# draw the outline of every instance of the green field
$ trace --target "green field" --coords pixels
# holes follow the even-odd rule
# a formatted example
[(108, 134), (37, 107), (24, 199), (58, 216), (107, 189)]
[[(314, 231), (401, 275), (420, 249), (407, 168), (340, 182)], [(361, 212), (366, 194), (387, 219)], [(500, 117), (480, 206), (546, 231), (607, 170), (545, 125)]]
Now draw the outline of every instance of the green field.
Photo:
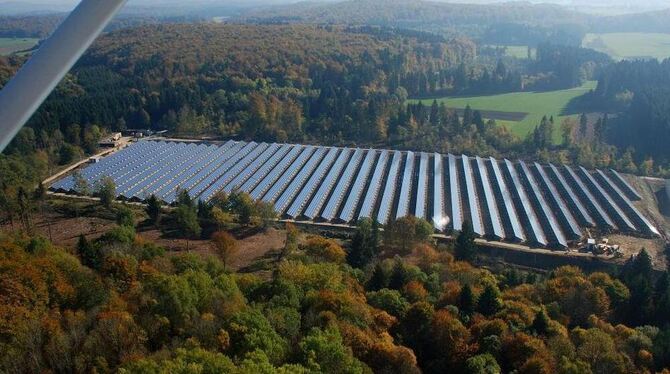
[(20, 51), (30, 49), (38, 43), (39, 39), (31, 38), (0, 38), (0, 55), (8, 55)]
[[(577, 113), (571, 113), (568, 108), (568, 104), (574, 99), (595, 88), (597, 83), (592, 80), (580, 87), (572, 89), (544, 92), (523, 92), (483, 96), (461, 97), (447, 97), (438, 99), (438, 102), (445, 102), (448, 107), (456, 109), (461, 109), (469, 105), (474, 109), (485, 111), (520, 112), (528, 113), (525, 119), (519, 122), (501, 121), (496, 122), (507, 127), (520, 137), (526, 137), (539, 123), (544, 115), (553, 116), (559, 125), (563, 118), (577, 115)], [(559, 140), (562, 132), (556, 131), (554, 135), (555, 139)], [(426, 105), (430, 105), (433, 99), (422, 100)]]
[(591, 48), (608, 54), (616, 59), (653, 58), (664, 59), (670, 57), (670, 34), (650, 33), (608, 33), (604, 34), (587, 34), (583, 42), (584, 47)]

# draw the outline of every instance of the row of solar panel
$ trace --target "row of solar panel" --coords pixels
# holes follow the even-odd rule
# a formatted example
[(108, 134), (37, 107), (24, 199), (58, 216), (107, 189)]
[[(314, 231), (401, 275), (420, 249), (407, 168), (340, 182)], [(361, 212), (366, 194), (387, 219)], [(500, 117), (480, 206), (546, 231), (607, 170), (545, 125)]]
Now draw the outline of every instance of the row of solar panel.
[(142, 201), (153, 195), (169, 204), (174, 203), (179, 190), (187, 190), (192, 197), (208, 202), (219, 192), (230, 193), (237, 190), (249, 193), (254, 198), (274, 204), (276, 211), (287, 218), (349, 223), (364, 217), (374, 218), (383, 225), (392, 219), (410, 215), (431, 220), (438, 231), (460, 231), (467, 219), (476, 235), (493, 239), (526, 242), (541, 246), (567, 247), (569, 242), (584, 237), (583, 227), (599, 227), (604, 229), (659, 234), (649, 220), (640, 213), (631, 201), (640, 196), (621, 175), (613, 171), (608, 174), (598, 170), (593, 174), (583, 168), (529, 165), (522, 161), (516, 163), (463, 156), (405, 152), (230, 141), (220, 146), (186, 143), (143, 141), (87, 167), (76, 176), (71, 176), (54, 184), (51, 189), (76, 192), (83, 180), (92, 187), (106, 177), (114, 180), (120, 198)]

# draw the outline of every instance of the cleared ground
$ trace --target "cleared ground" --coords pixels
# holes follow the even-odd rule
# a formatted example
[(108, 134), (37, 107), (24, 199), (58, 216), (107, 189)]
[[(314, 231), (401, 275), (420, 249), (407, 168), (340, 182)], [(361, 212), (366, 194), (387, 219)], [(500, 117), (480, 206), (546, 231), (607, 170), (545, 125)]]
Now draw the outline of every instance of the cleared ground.
[(0, 38), (0, 55), (8, 55), (12, 53), (29, 49), (36, 45), (40, 39), (30, 38)]
[(583, 42), (584, 47), (591, 48), (608, 54), (616, 59), (656, 58), (661, 60), (670, 57), (670, 34), (654, 33), (607, 33), (603, 34), (587, 34)]
[[(460, 96), (439, 98), (437, 102), (445, 102), (448, 107), (456, 109), (462, 109), (469, 105), (473, 108), (485, 112), (501, 112), (507, 115), (518, 115), (518, 113), (527, 113), (526, 117), (519, 121), (511, 121), (501, 117), (499, 113), (488, 118), (496, 119), (498, 123), (507, 127), (517, 135), (525, 138), (540, 122), (544, 115), (554, 116), (556, 123), (560, 124), (563, 118), (578, 115), (570, 110), (571, 101), (596, 88), (597, 82), (589, 81), (580, 87), (571, 89), (542, 92), (520, 92), (494, 95), (474, 96)], [(561, 132), (557, 125), (554, 137), (556, 141), (560, 140)], [(433, 99), (422, 100), (426, 105), (430, 105)]]

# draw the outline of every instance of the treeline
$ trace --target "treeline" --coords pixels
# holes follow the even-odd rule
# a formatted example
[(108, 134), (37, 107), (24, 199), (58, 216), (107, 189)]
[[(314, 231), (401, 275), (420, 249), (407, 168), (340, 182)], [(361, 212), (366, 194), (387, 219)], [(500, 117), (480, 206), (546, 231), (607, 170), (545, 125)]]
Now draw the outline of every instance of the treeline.
[(576, 47), (581, 46), (587, 31), (585, 26), (577, 24), (565, 24), (545, 27), (532, 25), (521, 23), (499, 23), (491, 25), (487, 28), (484, 34), (480, 39), (483, 44), (515, 45), (527, 45), (534, 46), (546, 43)]
[[(351, 241), (340, 242), (301, 233), (289, 223), (284, 246), (253, 266), (271, 275), (235, 272), (233, 267), (240, 245), (233, 232), (220, 229), (211, 235), (212, 251), (171, 253), (137, 234), (135, 225), (156, 225), (161, 212), (150, 205), (145, 214), (125, 207), (106, 205), (117, 218), (117, 226), (98, 238), (81, 236), (74, 248), (60, 249), (39, 236), (0, 234), (0, 371), (8, 373), (34, 372), (163, 373), (171, 372), (234, 373), (368, 373), (372, 372), (431, 373), (601, 373), (660, 372), (670, 365), (670, 331), (666, 327), (670, 310), (670, 284), (667, 272), (657, 277), (645, 250), (631, 260), (619, 274), (585, 273), (574, 267), (562, 267), (544, 276), (510, 269), (495, 272), (475, 268), (468, 262), (478, 258), (472, 230), (468, 222), (452, 246), (438, 246), (430, 240), (431, 224), (409, 216), (390, 223), (382, 233), (373, 221), (361, 221)], [(227, 208), (196, 206), (184, 196), (179, 209), (191, 210), (193, 219), (232, 212), (243, 218), (239, 196), (227, 199)], [(248, 225), (233, 218), (234, 225)]]
[(532, 79), (537, 80), (531, 84), (536, 89), (560, 89), (571, 88), (579, 86), (588, 80), (594, 79), (603, 67), (607, 66), (613, 62), (611, 58), (606, 54), (589, 49), (578, 47), (565, 46), (547, 43), (542, 43), (537, 47), (535, 60), (530, 68)]
[(620, 112), (619, 117), (612, 123), (607, 134), (615, 144), (625, 147), (631, 147), (635, 149), (638, 157), (649, 159), (661, 165), (667, 165), (670, 159), (667, 146), (670, 141), (670, 92), (668, 88), (670, 84), (670, 59), (660, 62), (656, 60), (648, 61), (624, 61), (608, 66), (600, 76), (596, 91), (587, 98), (592, 104), (601, 106), (607, 110)]
[[(364, 142), (384, 140), (390, 110), (396, 110), (407, 97), (429, 89), (435, 73), (461, 62), (461, 49), (452, 50), (450, 43), (430, 42), (400, 34), (379, 36), (333, 28), (305, 26), (257, 26), (201, 24), (197, 25), (162, 25), (129, 29), (103, 36), (78, 65), (71, 76), (32, 119), (30, 124), (34, 129), (61, 130), (73, 123), (102, 125), (112, 129), (137, 128), (167, 129), (181, 135), (210, 133), (280, 141), (331, 140)], [(360, 138), (356, 125), (366, 129), (367, 118), (379, 125), (379, 133)]]
[(400, 0), (388, 1), (374, 0), (354, 1), (350, 0), (323, 4), (304, 3), (275, 7), (269, 10), (250, 11), (238, 18), (246, 22), (254, 22), (334, 24), (374, 25), (427, 31), (451, 37), (460, 36), (479, 38), (487, 34), (488, 29), (494, 25), (525, 24), (536, 30), (528, 34), (516, 33), (515, 38), (523, 38), (524, 42), (530, 44), (537, 35), (544, 34), (549, 37), (552, 33), (558, 36), (558, 32), (546, 31), (556, 26), (566, 24), (585, 24), (590, 17), (553, 5), (535, 5), (528, 3), (498, 4), (454, 4), (416, 0), (408, 1)]

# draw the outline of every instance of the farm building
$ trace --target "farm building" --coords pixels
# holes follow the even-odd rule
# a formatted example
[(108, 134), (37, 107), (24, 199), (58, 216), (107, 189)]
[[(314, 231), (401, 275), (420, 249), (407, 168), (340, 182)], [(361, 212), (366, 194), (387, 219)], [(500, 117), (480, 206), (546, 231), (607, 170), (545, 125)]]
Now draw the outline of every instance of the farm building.
[[(384, 225), (393, 219), (411, 215), (431, 221), (438, 232), (460, 231), (464, 222), (469, 221), (477, 235), (494, 240), (509, 241), (550, 248), (564, 248), (585, 237), (585, 228), (657, 237), (658, 231), (633, 203), (641, 197), (617, 171), (589, 171), (581, 167), (558, 166), (488, 158), (398, 151), (230, 141), (222, 145), (155, 141), (141, 141), (82, 170), (81, 175), (91, 187), (104, 177), (113, 178), (120, 199), (142, 202), (153, 194), (167, 204), (174, 204), (179, 190), (187, 190), (192, 197), (208, 203), (218, 192), (243, 191), (258, 199), (274, 204), (276, 210), (283, 218), (327, 223), (352, 224), (362, 218), (372, 218)], [(53, 191), (76, 193), (75, 180), (71, 175), (50, 186)]]

